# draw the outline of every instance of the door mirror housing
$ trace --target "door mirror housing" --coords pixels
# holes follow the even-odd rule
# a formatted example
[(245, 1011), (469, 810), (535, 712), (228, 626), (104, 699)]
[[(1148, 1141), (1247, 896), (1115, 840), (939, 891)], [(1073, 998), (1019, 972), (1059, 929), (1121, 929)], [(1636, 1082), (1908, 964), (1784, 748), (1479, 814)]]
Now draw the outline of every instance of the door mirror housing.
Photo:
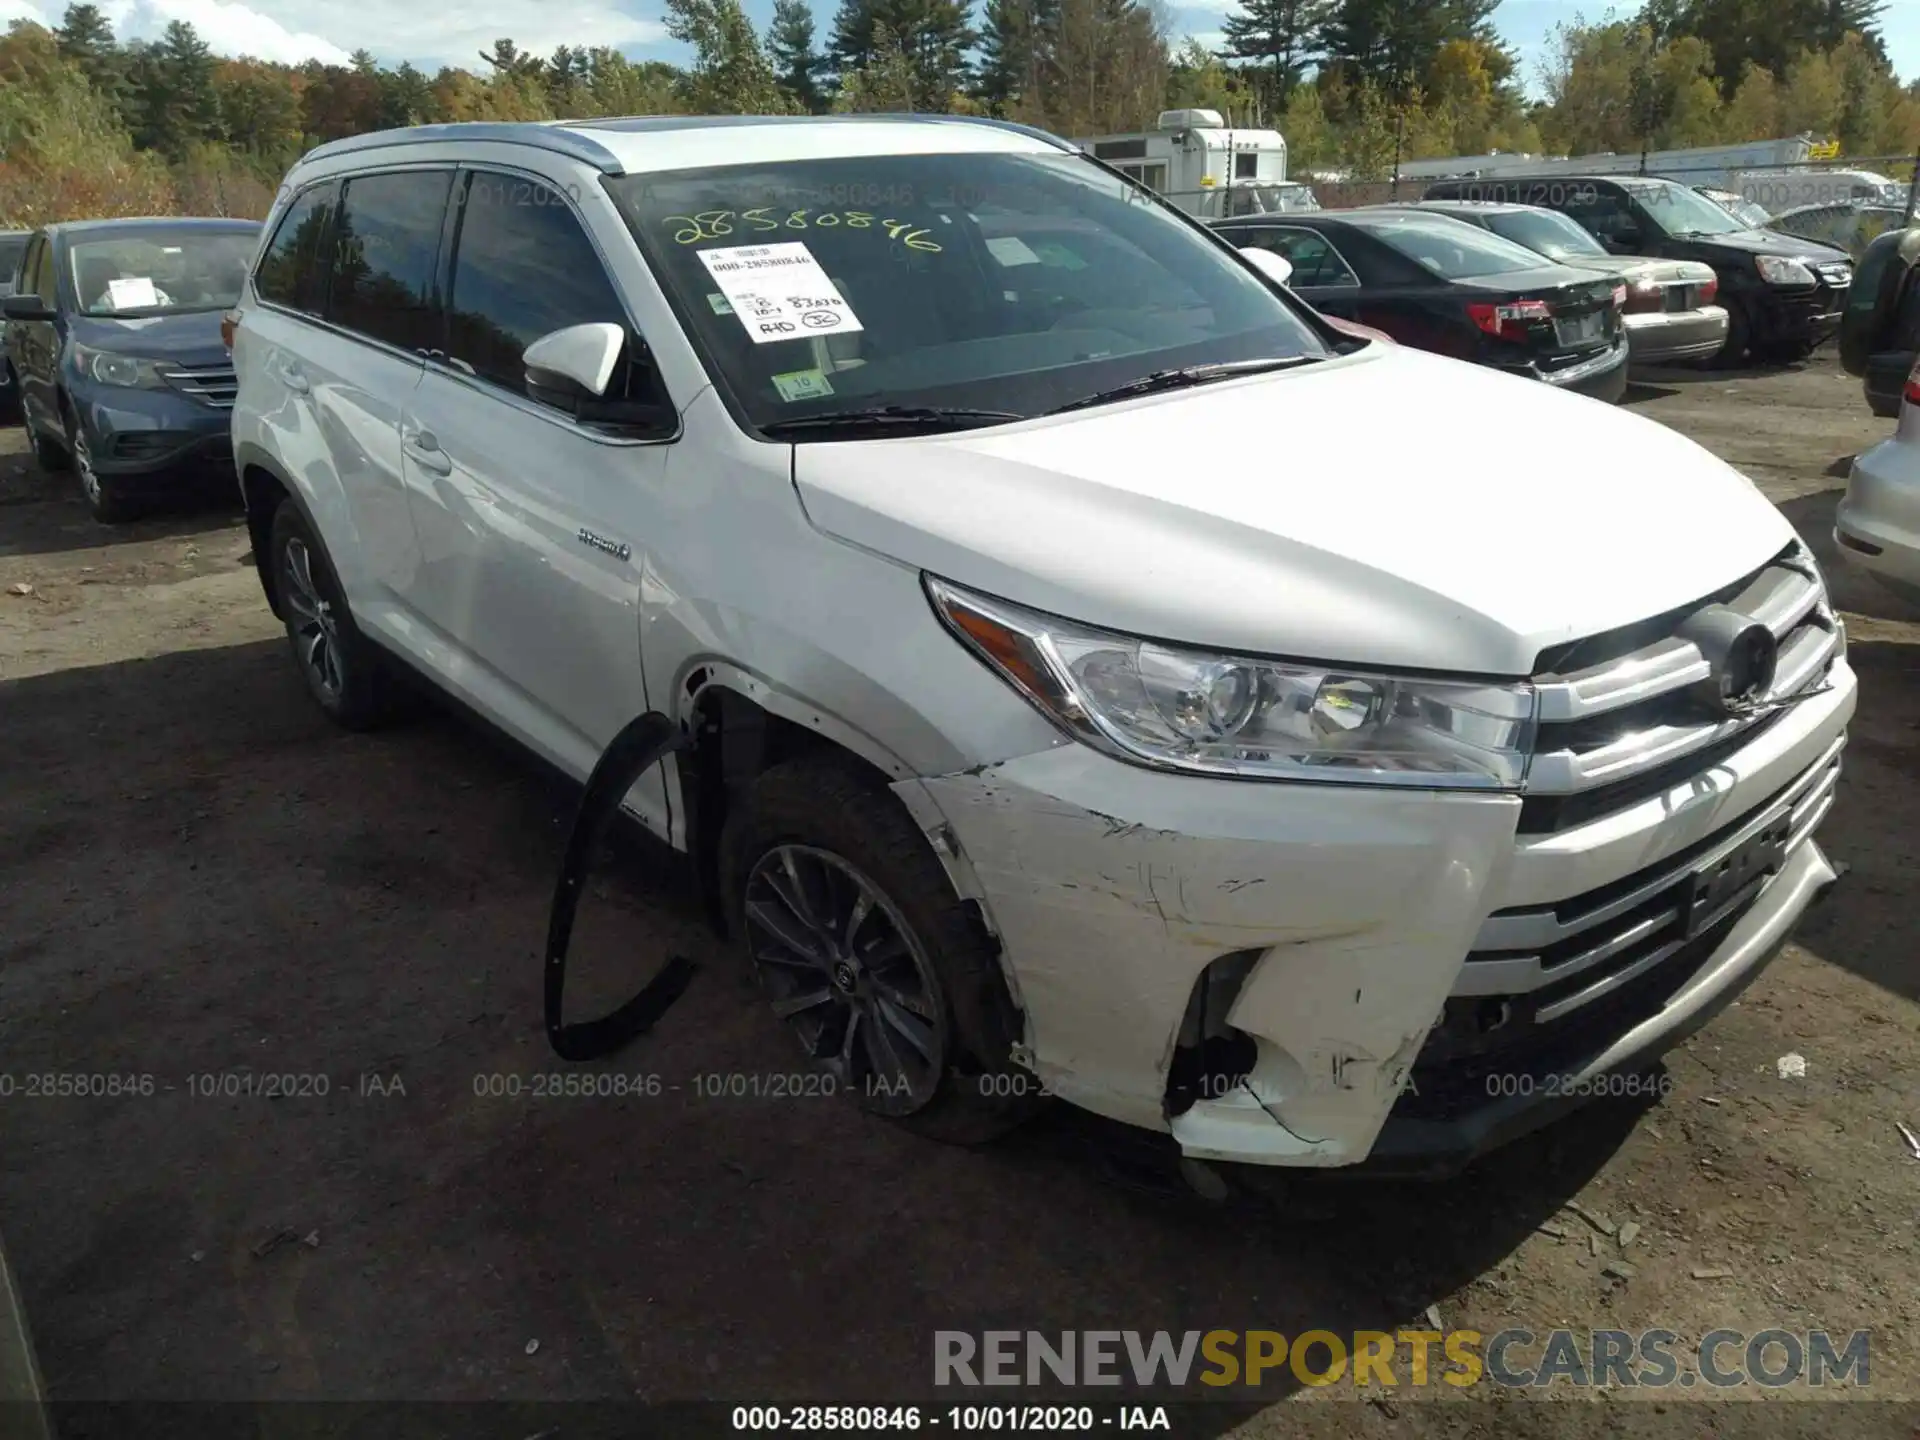
[(37, 292), (21, 295), (9, 295), (0, 301), (0, 314), (10, 321), (52, 321), (55, 317), (54, 311), (47, 307)]
[(590, 323), (563, 328), (536, 339), (523, 350), (527, 389), (534, 397), (569, 408), (580, 402), (605, 397), (626, 346), (626, 331), (613, 323)]
[(649, 356), (637, 340), (630, 345), (627, 329), (613, 323), (590, 323), (567, 327), (538, 338), (522, 351), (527, 397), (568, 414), (583, 425), (652, 434), (673, 428), (672, 408), (638, 398), (648, 387), (643, 382)]
[(1606, 249), (1619, 253), (1638, 253), (1644, 241), (1644, 236), (1638, 228), (1628, 227), (1617, 232), (1603, 243)]
[(1281, 286), (1288, 286), (1294, 269), (1292, 263), (1279, 254), (1256, 245), (1249, 245), (1242, 248), (1240, 253), (1244, 259), (1268, 279)]

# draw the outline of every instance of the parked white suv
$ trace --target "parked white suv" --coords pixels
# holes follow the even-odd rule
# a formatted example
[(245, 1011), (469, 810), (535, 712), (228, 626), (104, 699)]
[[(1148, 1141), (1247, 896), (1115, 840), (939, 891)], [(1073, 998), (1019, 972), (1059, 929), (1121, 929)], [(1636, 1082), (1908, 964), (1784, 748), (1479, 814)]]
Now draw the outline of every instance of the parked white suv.
[(1313, 1166), (1449, 1167), (1593, 1094), (1652, 1092), (1652, 1062), (1752, 979), (1833, 872), (1811, 834), (1830, 804), (1856, 686), (1820, 575), (1785, 520), (1742, 476), (1679, 435), (1611, 407), (1329, 328), (1223, 240), (1045, 134), (953, 118), (665, 119), (407, 129), (323, 145), (293, 169), (236, 323), (234, 445), (263, 582), (317, 701), (348, 726), (376, 721), (395, 666), (415, 670), (577, 777), (633, 716), (662, 711), (690, 741), (627, 797), (632, 815), (695, 861), (785, 1024), (859, 1102), (946, 1137), (987, 1134), (1041, 1092), (1169, 1136), (1186, 1158)]

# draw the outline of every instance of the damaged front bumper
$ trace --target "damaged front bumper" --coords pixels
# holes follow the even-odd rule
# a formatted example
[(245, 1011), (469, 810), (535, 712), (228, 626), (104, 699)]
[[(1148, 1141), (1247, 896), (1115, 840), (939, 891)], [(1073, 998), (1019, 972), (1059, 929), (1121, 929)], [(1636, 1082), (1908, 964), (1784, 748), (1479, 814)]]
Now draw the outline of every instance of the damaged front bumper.
[(1831, 802), (1856, 684), (1842, 660), (1820, 697), (1787, 712), (1735, 753), (1663, 792), (1546, 837), (1520, 834), (1518, 797), (1221, 780), (1136, 769), (1074, 744), (961, 774), (903, 782), (895, 788), (937, 840), (960, 892), (978, 901), (1002, 945), (1008, 980), (1027, 1021), (1026, 1061), (1051, 1094), (1109, 1118), (1169, 1134), (1188, 1159), (1289, 1166), (1448, 1170), (1608, 1089), (1595, 1081), (1644, 1069), (1729, 1001), (1766, 963), (1834, 872), (1811, 837)]

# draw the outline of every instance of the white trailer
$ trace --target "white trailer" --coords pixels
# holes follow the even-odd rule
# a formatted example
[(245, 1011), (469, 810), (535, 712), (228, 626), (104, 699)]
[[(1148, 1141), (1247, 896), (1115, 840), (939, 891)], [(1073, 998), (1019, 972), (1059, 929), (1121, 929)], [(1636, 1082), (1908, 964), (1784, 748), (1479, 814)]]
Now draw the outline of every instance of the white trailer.
[(1162, 112), (1151, 130), (1077, 139), (1072, 143), (1169, 199), (1179, 208), (1200, 218), (1319, 209), (1310, 186), (1286, 180), (1287, 148), (1281, 133), (1269, 129), (1233, 127), (1215, 110), (1185, 109)]

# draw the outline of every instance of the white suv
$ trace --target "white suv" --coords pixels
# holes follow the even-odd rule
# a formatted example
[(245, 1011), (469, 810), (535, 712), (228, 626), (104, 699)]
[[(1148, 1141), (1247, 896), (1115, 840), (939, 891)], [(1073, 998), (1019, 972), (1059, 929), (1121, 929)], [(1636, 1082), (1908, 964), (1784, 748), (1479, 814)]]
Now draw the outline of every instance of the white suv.
[(1115, 173), (1038, 131), (946, 117), (676, 118), (404, 129), (321, 146), (292, 171), (235, 325), (234, 443), (263, 582), (316, 699), (348, 726), (378, 719), (395, 666), (417, 672), (576, 777), (636, 715), (662, 712), (687, 739), (625, 802), (650, 831), (687, 853), (803, 1051), (860, 1103), (949, 1138), (988, 1134), (1042, 1092), (1169, 1137), (1183, 1157), (1281, 1165), (1449, 1168), (1592, 1094), (1651, 1093), (1653, 1060), (1755, 976), (1834, 872), (1811, 836), (1831, 801), (1856, 686), (1821, 577), (1782, 516), (1740, 475), (1681, 436), (1608, 406), (1330, 328), (1241, 252)]

